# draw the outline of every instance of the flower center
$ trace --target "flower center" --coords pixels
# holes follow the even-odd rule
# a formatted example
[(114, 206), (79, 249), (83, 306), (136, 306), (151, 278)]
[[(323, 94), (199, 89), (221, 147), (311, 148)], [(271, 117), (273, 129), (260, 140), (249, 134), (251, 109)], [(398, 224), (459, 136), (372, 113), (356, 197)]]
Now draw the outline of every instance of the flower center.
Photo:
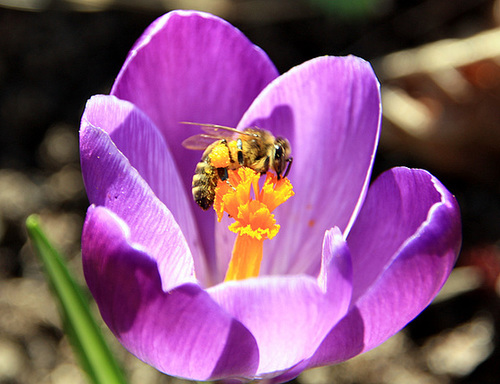
[(225, 181), (218, 181), (214, 206), (219, 222), (225, 212), (236, 221), (227, 228), (238, 234), (233, 249), (231, 260), (226, 274), (225, 281), (245, 279), (258, 276), (263, 255), (263, 240), (272, 239), (278, 232), (280, 228), (272, 213), (274, 209), (294, 195), (290, 181), (286, 178), (279, 179), (273, 173), (268, 172), (262, 188), (259, 187), (260, 174), (249, 168), (242, 167), (236, 170), (228, 170), (229, 179)]

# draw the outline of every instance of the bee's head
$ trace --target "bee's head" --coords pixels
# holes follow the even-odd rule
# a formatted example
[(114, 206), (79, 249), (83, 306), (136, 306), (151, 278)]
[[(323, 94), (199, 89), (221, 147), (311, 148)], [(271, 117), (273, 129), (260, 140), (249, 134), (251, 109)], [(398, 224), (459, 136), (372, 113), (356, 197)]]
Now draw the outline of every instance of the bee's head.
[(291, 156), (291, 148), (288, 140), (281, 137), (277, 137), (274, 144), (274, 148), (273, 167), (279, 179), (288, 175), (293, 158)]

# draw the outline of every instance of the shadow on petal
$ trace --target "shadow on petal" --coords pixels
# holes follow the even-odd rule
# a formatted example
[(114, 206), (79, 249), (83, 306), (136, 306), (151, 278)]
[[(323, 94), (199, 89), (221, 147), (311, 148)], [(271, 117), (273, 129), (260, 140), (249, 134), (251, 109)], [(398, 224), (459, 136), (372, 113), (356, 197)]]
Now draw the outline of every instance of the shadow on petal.
[[(365, 328), (363, 319), (358, 308), (354, 307), (349, 312), (332, 330), (324, 340), (311, 360), (310, 368), (316, 366), (314, 363), (318, 357), (322, 355), (323, 351), (328, 351), (328, 354), (332, 354), (334, 350), (335, 360), (329, 361), (328, 364), (332, 364), (344, 361), (360, 353), (364, 348), (364, 338)], [(319, 358), (320, 364), (317, 365), (325, 365), (325, 362), (320, 360)]]
[(145, 362), (170, 375), (199, 380), (215, 379), (225, 377), (252, 377), (258, 366), (259, 352), (253, 335), (239, 322), (225, 312), (197, 285), (190, 283), (183, 284), (168, 292), (163, 291), (156, 262), (144, 252), (128, 242), (126, 224), (104, 207), (90, 207), (84, 228), (82, 251), (85, 277), (88, 285), (99, 307), (103, 319), (126, 349)]
[[(359, 310), (354, 306), (347, 315), (334, 327), (323, 341), (315, 353), (311, 358), (300, 363), (285, 373), (271, 380), (273, 384), (286, 382), (295, 378), (304, 370), (320, 366), (338, 363), (344, 361), (357, 355), (363, 351), (364, 347), (364, 334), (365, 330), (363, 320)], [(327, 359), (325, 357), (335, 355), (335, 359)]]

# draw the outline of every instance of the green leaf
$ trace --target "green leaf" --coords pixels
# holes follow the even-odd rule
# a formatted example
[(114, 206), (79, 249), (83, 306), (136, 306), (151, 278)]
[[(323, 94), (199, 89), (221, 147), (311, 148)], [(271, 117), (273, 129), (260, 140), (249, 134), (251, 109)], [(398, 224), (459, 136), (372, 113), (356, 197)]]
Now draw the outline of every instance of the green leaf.
[(51, 244), (40, 227), (38, 216), (32, 215), (26, 219), (26, 227), (34, 248), (43, 263), (48, 280), (59, 302), (65, 328), (75, 352), (79, 358), (83, 368), (87, 373), (92, 383), (99, 384), (126, 384), (125, 376), (119, 365), (113, 356), (103, 337), (100, 329), (92, 315), (87, 301), (80, 288), (73, 278), (61, 257)]

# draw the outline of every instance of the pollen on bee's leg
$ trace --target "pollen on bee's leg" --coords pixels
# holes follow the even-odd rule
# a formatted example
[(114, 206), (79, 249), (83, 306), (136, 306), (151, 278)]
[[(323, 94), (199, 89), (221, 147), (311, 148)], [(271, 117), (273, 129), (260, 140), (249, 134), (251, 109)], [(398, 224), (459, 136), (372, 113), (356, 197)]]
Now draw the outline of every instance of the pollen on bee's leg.
[(228, 179), (230, 186), (225, 182), (219, 181), (217, 186), (214, 207), (220, 221), (225, 212), (236, 221), (227, 228), (238, 234), (233, 248), (232, 257), (226, 275), (225, 281), (245, 279), (258, 276), (263, 255), (263, 240), (274, 238), (281, 227), (277, 223), (272, 212), (281, 204), (293, 196), (292, 184), (285, 178), (278, 180), (276, 175), (268, 172), (262, 190), (259, 186), (260, 174), (249, 168), (242, 167), (236, 170), (228, 170)]
[(224, 144), (220, 144), (215, 146), (211, 151), (209, 155), (210, 161), (212, 165), (216, 168), (221, 169), (227, 168), (230, 164), (230, 157), (229, 150), (228, 146)]

